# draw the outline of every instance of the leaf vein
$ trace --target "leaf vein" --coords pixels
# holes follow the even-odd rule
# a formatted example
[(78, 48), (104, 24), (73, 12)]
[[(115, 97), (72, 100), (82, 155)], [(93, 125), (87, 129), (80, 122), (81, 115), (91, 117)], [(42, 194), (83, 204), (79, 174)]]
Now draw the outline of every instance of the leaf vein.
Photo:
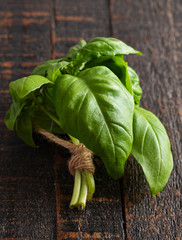
[(119, 123), (111, 122), (111, 124), (115, 125), (123, 129), (128, 136), (131, 137), (132, 137), (129, 132), (128, 132), (124, 126)]

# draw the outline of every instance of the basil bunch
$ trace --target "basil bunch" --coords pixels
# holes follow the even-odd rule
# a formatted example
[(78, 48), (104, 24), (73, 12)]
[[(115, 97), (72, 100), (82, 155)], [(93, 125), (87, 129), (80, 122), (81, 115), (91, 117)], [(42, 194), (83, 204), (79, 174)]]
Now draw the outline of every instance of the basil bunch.
[(66, 58), (47, 61), (36, 67), (30, 76), (19, 79), (10, 83), (10, 92), (13, 98), (13, 102), (6, 116), (5, 122), (7, 127), (13, 131), (15, 127), (18, 136), (27, 144), (31, 146), (35, 146), (32, 136), (33, 127), (37, 125), (50, 132), (57, 134), (65, 133), (77, 139), (101, 158), (104, 163), (109, 175), (116, 179), (121, 177), (124, 172), (124, 167), (128, 157), (132, 152), (137, 162), (141, 165), (151, 190), (153, 196), (162, 190), (167, 182), (173, 167), (173, 159), (171, 151), (169, 139), (165, 129), (160, 121), (155, 115), (139, 106), (142, 95), (142, 90), (140, 86), (139, 78), (135, 71), (124, 61), (123, 56), (130, 54), (142, 54), (121, 41), (113, 38), (98, 37), (87, 43), (83, 40), (69, 50)]

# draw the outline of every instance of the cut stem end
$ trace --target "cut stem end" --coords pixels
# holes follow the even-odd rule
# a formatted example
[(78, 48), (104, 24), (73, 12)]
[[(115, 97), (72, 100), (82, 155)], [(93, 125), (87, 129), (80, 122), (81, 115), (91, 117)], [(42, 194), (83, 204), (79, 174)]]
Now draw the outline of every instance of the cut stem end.
[(86, 206), (86, 201), (92, 200), (91, 199), (95, 190), (95, 182), (92, 173), (86, 170), (76, 170), (75, 173), (75, 179), (73, 193), (71, 201), (69, 205), (70, 209), (72, 209), (75, 207), (79, 208), (77, 209), (79, 210), (83, 210)]

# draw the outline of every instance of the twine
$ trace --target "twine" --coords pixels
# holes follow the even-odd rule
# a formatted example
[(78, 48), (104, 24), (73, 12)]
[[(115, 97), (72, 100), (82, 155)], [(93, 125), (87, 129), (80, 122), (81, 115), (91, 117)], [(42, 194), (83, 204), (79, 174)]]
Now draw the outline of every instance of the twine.
[(42, 135), (47, 139), (52, 142), (58, 145), (62, 146), (66, 148), (70, 151), (71, 155), (71, 157), (68, 162), (68, 168), (70, 173), (74, 176), (76, 170), (87, 170), (94, 174), (95, 170), (95, 169), (92, 158), (93, 154), (93, 152), (87, 148), (86, 147), (84, 144), (80, 144), (76, 145), (70, 142), (59, 138), (53, 134), (41, 128), (37, 127), (35, 128), (36, 132), (37, 132)]

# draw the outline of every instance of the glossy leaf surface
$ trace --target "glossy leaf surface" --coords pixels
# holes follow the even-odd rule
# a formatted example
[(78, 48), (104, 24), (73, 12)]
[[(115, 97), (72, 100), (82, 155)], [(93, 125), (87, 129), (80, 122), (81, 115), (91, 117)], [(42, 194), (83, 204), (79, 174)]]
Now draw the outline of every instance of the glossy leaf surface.
[(29, 117), (29, 112), (27, 111), (22, 111), (16, 123), (16, 131), (19, 138), (23, 140), (26, 144), (32, 147), (35, 147), (35, 144), (32, 137), (32, 124), (30, 116)]
[(135, 104), (138, 105), (140, 104), (140, 100), (142, 96), (142, 89), (140, 85), (140, 81), (138, 76), (136, 72), (130, 67), (128, 65), (128, 72), (129, 76), (132, 86), (134, 98)]
[(132, 133), (132, 126), (134, 102), (132, 95), (128, 92), (114, 73), (107, 68), (102, 66), (87, 69), (82, 72), (76, 77), (69, 75), (64, 75), (55, 82), (54, 89), (54, 99), (56, 111), (59, 118), (62, 129), (69, 134), (77, 138), (96, 154), (100, 156), (105, 164), (108, 172), (114, 179), (121, 177), (124, 171), (124, 165), (131, 151), (133, 138)]
[(85, 62), (85, 63), (95, 58), (98, 58), (102, 56), (110, 56), (121, 55), (136, 54), (141, 55), (141, 52), (138, 51), (129, 46), (123, 42), (117, 39), (113, 38), (111, 38), (97, 37), (92, 40), (86, 45), (78, 51), (77, 52), (73, 57), (73, 61), (76, 63)]
[(54, 63), (49, 66), (47, 70), (47, 74), (46, 76), (49, 80), (53, 82), (59, 77), (62, 75), (61, 72), (61, 70), (65, 68), (65, 67), (70, 63), (66, 61), (62, 61), (60, 62)]
[(38, 89), (42, 86), (46, 84), (52, 84), (51, 81), (44, 77), (39, 75), (30, 75), (30, 76), (19, 79), (15, 81), (12, 81), (9, 86), (10, 88), (10, 92), (14, 100), (17, 101), (23, 99), (29, 94), (37, 89)]
[(89, 62), (85, 65), (86, 68), (90, 68), (96, 66), (105, 66), (109, 68), (120, 80), (126, 88), (132, 95), (133, 93), (132, 86), (128, 72), (128, 68), (127, 64), (123, 59), (121, 56), (115, 56), (113, 57), (101, 57), (97, 59), (93, 60)]
[(162, 190), (166, 184), (168, 180), (173, 167), (173, 159), (171, 151), (170, 144), (168, 136), (164, 127), (158, 118), (152, 113), (142, 108), (136, 107), (134, 112), (133, 129), (134, 137), (132, 153), (137, 161), (141, 166), (144, 172), (146, 178), (148, 182), (153, 196)]
[(13, 131), (14, 129), (14, 125), (18, 116), (22, 110), (25, 104), (25, 102), (13, 102), (10, 107), (10, 108), (7, 113), (5, 119), (5, 121), (7, 128)]

